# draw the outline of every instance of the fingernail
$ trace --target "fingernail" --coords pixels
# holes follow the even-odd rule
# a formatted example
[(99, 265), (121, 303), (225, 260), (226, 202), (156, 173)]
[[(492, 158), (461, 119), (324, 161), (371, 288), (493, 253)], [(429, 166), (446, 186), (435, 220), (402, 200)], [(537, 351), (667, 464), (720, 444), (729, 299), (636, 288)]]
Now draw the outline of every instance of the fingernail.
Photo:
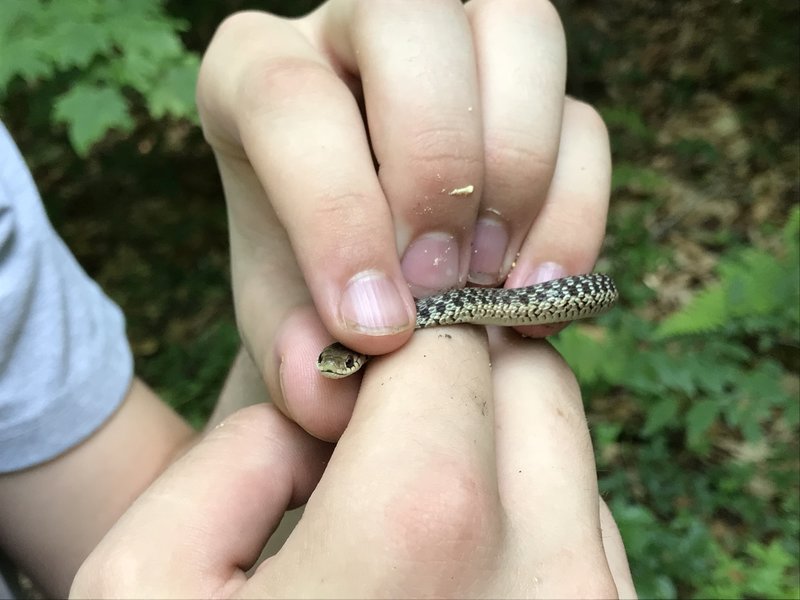
[(566, 276), (566, 271), (561, 265), (554, 262), (545, 262), (540, 264), (538, 268), (532, 272), (526, 280), (524, 285), (528, 286), (560, 278)]
[(476, 224), (473, 236), (472, 247), (468, 278), (470, 282), (482, 285), (496, 284), (499, 280), (508, 243), (508, 235), (505, 225), (496, 219), (490, 218), (480, 218)]
[(416, 297), (421, 297), (458, 286), (459, 280), (459, 248), (455, 237), (449, 234), (436, 232), (423, 235), (412, 242), (407, 249), (401, 262), (401, 268), (412, 293)]
[(340, 305), (340, 314), (348, 328), (370, 335), (387, 335), (404, 329), (410, 325), (412, 317), (397, 288), (393, 281), (380, 271), (370, 270), (358, 274), (349, 281), (343, 293)]

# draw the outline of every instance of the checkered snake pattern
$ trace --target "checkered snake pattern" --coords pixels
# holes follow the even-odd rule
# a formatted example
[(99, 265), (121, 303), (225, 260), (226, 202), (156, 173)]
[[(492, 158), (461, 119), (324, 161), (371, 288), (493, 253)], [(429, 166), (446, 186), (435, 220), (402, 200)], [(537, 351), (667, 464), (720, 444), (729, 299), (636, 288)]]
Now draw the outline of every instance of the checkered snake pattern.
[[(508, 326), (553, 324), (591, 317), (607, 312), (616, 302), (618, 293), (612, 277), (601, 273), (565, 277), (523, 288), (460, 288), (417, 300), (416, 329), (464, 323), (471, 324)], [(317, 362), (317, 367), (321, 374), (330, 378), (346, 377), (358, 371), (369, 358), (338, 343), (334, 343), (324, 349)]]

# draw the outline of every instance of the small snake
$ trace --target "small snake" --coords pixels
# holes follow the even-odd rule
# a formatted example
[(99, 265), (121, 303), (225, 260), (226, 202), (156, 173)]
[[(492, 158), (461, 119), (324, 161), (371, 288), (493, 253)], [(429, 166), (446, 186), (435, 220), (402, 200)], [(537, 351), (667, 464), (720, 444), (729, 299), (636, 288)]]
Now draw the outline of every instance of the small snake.
[[(416, 300), (417, 315), (415, 329), (463, 323), (482, 325), (516, 326), (561, 323), (594, 316), (607, 312), (616, 302), (618, 294), (614, 281), (607, 275), (598, 273), (565, 277), (523, 288), (461, 288)], [(358, 371), (370, 358), (337, 342), (324, 348), (317, 361), (317, 368), (324, 377), (335, 379), (347, 377)]]

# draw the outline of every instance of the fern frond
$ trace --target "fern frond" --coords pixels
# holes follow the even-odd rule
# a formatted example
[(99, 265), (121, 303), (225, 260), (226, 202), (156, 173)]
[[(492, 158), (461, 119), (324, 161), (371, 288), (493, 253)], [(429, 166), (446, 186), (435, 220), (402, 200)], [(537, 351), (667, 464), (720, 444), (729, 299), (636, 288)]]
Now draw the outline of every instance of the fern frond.
[(795, 245), (796, 234), (787, 233), (800, 228), (800, 212), (794, 211), (782, 234), (788, 246), (778, 256), (761, 249), (748, 248), (724, 257), (719, 266), (720, 280), (708, 286), (683, 308), (665, 319), (656, 329), (655, 338), (662, 339), (675, 336), (708, 333), (719, 330), (727, 324), (763, 317), (779, 326), (782, 321), (796, 322), (795, 313), (800, 312), (800, 260)]
[(659, 325), (654, 334), (654, 339), (662, 339), (678, 335), (707, 333), (720, 329), (728, 319), (728, 314), (726, 298), (726, 286), (722, 283), (717, 283), (710, 286), (701, 292), (688, 304), (679, 311), (666, 319)]

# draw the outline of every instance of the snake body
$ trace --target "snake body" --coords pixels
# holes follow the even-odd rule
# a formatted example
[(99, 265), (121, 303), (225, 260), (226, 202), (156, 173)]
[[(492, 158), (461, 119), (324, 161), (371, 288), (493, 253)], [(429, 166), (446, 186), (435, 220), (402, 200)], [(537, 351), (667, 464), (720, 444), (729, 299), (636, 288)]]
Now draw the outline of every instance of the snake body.
[[(608, 311), (616, 302), (618, 294), (614, 281), (607, 275), (599, 273), (570, 276), (522, 288), (460, 288), (417, 300), (416, 329), (464, 323), (480, 325), (495, 325), (506, 326), (551, 324), (571, 321), (598, 315)], [(338, 342), (324, 348), (318, 359), (317, 368), (323, 376), (336, 379), (346, 377), (356, 372), (369, 360), (369, 356), (350, 349)]]

